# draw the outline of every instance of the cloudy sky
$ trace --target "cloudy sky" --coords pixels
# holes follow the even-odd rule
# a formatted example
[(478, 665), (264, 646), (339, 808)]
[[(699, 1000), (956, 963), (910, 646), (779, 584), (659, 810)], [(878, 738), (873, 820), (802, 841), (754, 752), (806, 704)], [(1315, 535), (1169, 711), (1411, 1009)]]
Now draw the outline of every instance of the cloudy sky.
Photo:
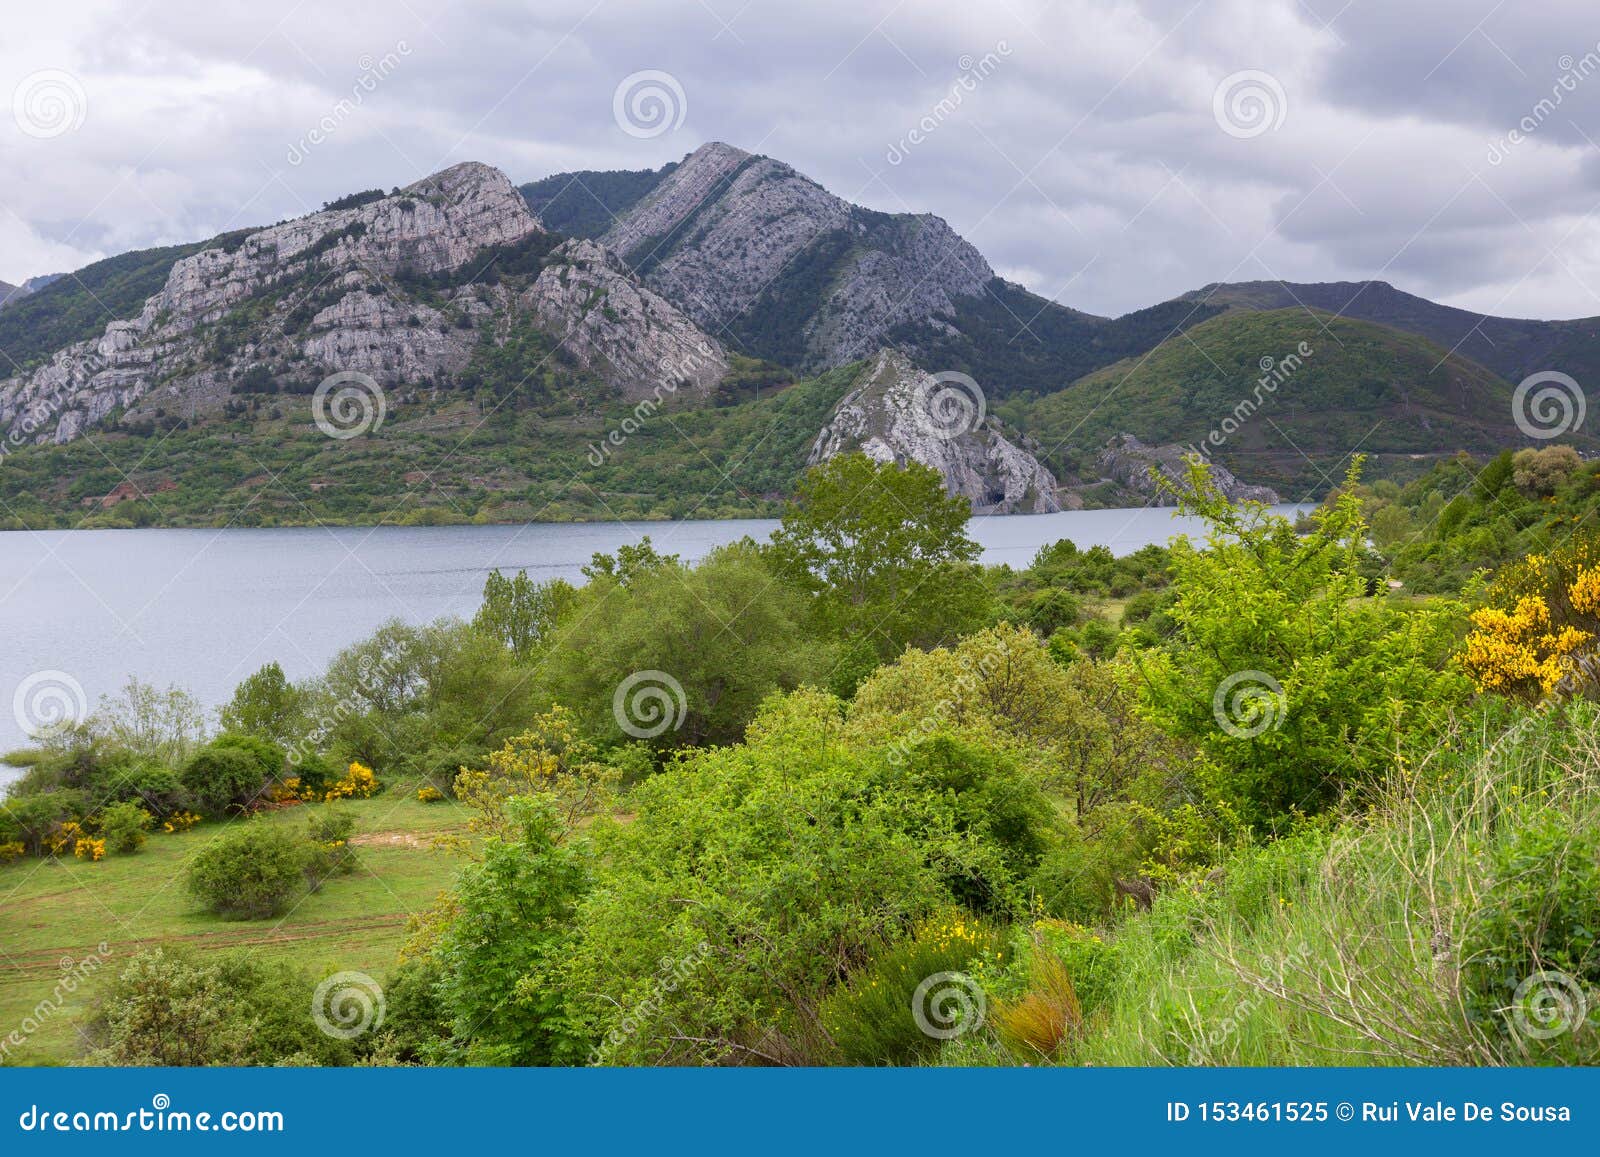
[(1075, 308), (1115, 315), (1217, 280), (1382, 278), (1427, 296), (1490, 313), (1556, 318), (1600, 314), (1600, 13), (1590, 0), (899, 0), (452, 0), (59, 0), (7, 7), (0, 42), (0, 97), (12, 95), (9, 118), (0, 108), (0, 279), (14, 282), (123, 251), (296, 216), (350, 190), (402, 184), (462, 159), (489, 161), (520, 181), (574, 168), (652, 168), (715, 139), (781, 158), (846, 197), (879, 209), (938, 212), (975, 243), (1002, 274)]

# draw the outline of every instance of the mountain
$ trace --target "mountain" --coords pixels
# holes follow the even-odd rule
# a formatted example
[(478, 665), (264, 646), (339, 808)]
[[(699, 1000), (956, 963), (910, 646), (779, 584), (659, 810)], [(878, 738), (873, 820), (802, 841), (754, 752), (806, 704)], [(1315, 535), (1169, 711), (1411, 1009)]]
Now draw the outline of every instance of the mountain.
[[(1596, 370), (1596, 323), (1486, 319), (1377, 284), (1223, 283), (1113, 319), (1072, 310), (1005, 280), (941, 218), (854, 206), (780, 161), (714, 142), (656, 170), (563, 173), (519, 186), (489, 166), (465, 162), (399, 189), (358, 191), (294, 221), (106, 259), (57, 280), (35, 279), (1, 311), (0, 502), (8, 525), (187, 525), (707, 516), (775, 513), (808, 463), (851, 450), (934, 466), (978, 511), (1009, 512), (1154, 501), (1152, 471), (1174, 478), (1191, 450), (1208, 456), (1235, 497), (1319, 496), (1355, 449), (1373, 456), (1368, 476), (1409, 477), (1444, 455), (1528, 443), (1512, 417), (1512, 384), (1533, 369)], [(322, 393), (342, 382), (340, 400), (360, 429), (328, 431)], [(1564, 438), (1588, 452), (1600, 443), (1582, 428)]]
[(14, 299), (19, 300), (27, 294), (23, 288), (0, 280), (0, 309)]
[(470, 385), (494, 394), (550, 385), (537, 371), (548, 361), (585, 371), (626, 394), (687, 383), (704, 394), (724, 376), (728, 362), (719, 345), (590, 242), (568, 244), (543, 229), (503, 173), (468, 162), (385, 196), (377, 190), (335, 202), (326, 211), (257, 231), (240, 233), (173, 262), (161, 286), (130, 319), (111, 321), (99, 336), (71, 344), (30, 373), (0, 383), (0, 426), (35, 441), (67, 442), (111, 416), (129, 427), (215, 414), (244, 394), (310, 393), (322, 378), (338, 372), (370, 375), (379, 388)]
[(1600, 317), (1563, 321), (1536, 321), (1484, 315), (1443, 305), (1409, 294), (1383, 281), (1316, 283), (1257, 282), (1211, 284), (1183, 298), (1212, 307), (1270, 310), (1305, 307), (1381, 324), (1423, 337), (1461, 357), (1474, 361), (1514, 383), (1533, 373), (1552, 369), (1567, 373), (1581, 382), (1600, 380)]
[[(1412, 463), (1460, 450), (1493, 451), (1520, 439), (1512, 422), (1509, 385), (1487, 369), (1422, 338), (1384, 325), (1299, 308), (1274, 310), (1238, 309), (1216, 316), (1144, 354), (1084, 376), (1063, 390), (1001, 406), (1003, 417), (1039, 441), (1045, 463), (1066, 479), (1100, 466), (1095, 458), (1110, 438), (1130, 431), (1146, 441), (1194, 447), (1251, 482), (1269, 485), (1295, 499), (1324, 491), (1341, 474), (1347, 454), (1355, 449), (1374, 458), (1371, 474), (1406, 473)], [(1580, 434), (1575, 441), (1593, 448), (1595, 441)]]
[(531, 209), (547, 229), (570, 236), (593, 240), (602, 236), (620, 216), (651, 191), (678, 166), (671, 163), (657, 170), (625, 171), (580, 171), (558, 174), (520, 186), (519, 190)]

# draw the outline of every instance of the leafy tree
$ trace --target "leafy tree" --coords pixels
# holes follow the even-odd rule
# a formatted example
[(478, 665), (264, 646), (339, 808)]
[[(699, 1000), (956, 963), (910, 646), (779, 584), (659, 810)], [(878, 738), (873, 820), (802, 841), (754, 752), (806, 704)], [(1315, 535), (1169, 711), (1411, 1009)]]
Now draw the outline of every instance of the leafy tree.
[(769, 549), (776, 571), (792, 584), (814, 596), (820, 623), (839, 636), (863, 641), (883, 657), (895, 656), (908, 645), (927, 646), (949, 641), (978, 624), (989, 599), (980, 573), (972, 565), (981, 550), (965, 533), (971, 509), (964, 499), (947, 495), (939, 472), (914, 462), (904, 467), (875, 461), (861, 454), (846, 454), (811, 469), (801, 481)]
[(1176, 632), (1168, 648), (1140, 660), (1150, 709), (1157, 724), (1196, 746), (1214, 798), (1237, 806), (1243, 821), (1280, 830), (1298, 814), (1325, 811), (1353, 786), (1369, 782), (1387, 765), (1396, 737), (1430, 712), (1462, 701), (1469, 688), (1463, 675), (1449, 666), (1449, 653), (1460, 624), (1460, 607), (1450, 603), (1406, 610), (1384, 597), (1369, 598), (1360, 566), (1366, 530), (1356, 492), (1358, 461), (1335, 505), (1319, 511), (1310, 534), (1298, 535), (1291, 523), (1257, 504), (1230, 505), (1212, 485), (1203, 466), (1194, 463), (1185, 507), (1209, 523), (1205, 549), (1181, 538), (1173, 548)]
[(524, 570), (508, 579), (496, 569), (486, 579), (482, 604), (472, 622), (476, 629), (499, 641), (510, 650), (516, 662), (520, 664), (529, 662), (554, 632), (558, 621), (577, 601), (577, 589), (561, 578), (535, 585)]
[(564, 957), (578, 901), (588, 885), (588, 872), (579, 853), (561, 843), (568, 826), (552, 799), (523, 797), (507, 801), (506, 813), (508, 836), (494, 835), (485, 842), (482, 860), (464, 869), (453, 898), (454, 915), (432, 953), (440, 966), (438, 992), (451, 1021), (453, 1059), (472, 1064), (531, 1065), (571, 1064), (582, 1059), (587, 1043), (567, 1014), (565, 996), (553, 976)]
[(469, 824), (474, 830), (492, 833), (506, 840), (514, 838), (512, 806), (516, 800), (537, 797), (552, 801), (563, 829), (553, 837), (558, 843), (583, 819), (597, 814), (610, 799), (609, 788), (618, 775), (596, 760), (594, 746), (578, 736), (572, 713), (559, 705), (535, 719), (527, 730), (511, 738), (489, 758), (486, 770), (462, 769), (455, 782), (456, 797), (479, 813)]
[(734, 742), (767, 694), (821, 678), (828, 670), (832, 649), (809, 635), (804, 597), (775, 579), (755, 545), (747, 541), (720, 548), (692, 569), (666, 558), (641, 566), (637, 556), (611, 571), (599, 568), (545, 661), (542, 696), (575, 710), (589, 734), (615, 739), (642, 738), (662, 749), (686, 744)]
[(220, 723), (226, 731), (256, 736), (281, 745), (291, 744), (298, 738), (303, 726), (301, 718), (301, 694), (286, 678), (280, 665), (274, 661), (266, 664), (238, 685), (230, 702), (219, 710)]
[(200, 741), (205, 731), (205, 715), (201, 704), (189, 693), (175, 686), (162, 690), (131, 677), (117, 695), (103, 697), (91, 722), (91, 729), (113, 744), (171, 766), (181, 763)]

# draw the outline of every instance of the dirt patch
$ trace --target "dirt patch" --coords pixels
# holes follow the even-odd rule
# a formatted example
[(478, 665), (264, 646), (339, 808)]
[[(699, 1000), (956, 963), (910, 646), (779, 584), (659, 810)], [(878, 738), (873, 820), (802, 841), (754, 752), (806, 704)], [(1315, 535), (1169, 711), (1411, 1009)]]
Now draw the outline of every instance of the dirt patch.
[(353, 835), (349, 841), (351, 845), (359, 847), (384, 847), (427, 848), (430, 844), (411, 832), (394, 831)]

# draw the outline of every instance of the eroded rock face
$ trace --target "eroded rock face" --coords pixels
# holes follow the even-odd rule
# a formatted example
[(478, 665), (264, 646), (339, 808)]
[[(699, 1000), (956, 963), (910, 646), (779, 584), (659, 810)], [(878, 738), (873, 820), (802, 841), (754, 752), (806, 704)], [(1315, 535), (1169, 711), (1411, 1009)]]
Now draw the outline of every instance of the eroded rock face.
[[(1177, 505), (1177, 499), (1173, 491), (1159, 486), (1152, 472), (1156, 471), (1180, 492), (1189, 490), (1186, 448), (1175, 445), (1151, 446), (1127, 433), (1113, 439), (1097, 457), (1097, 465), (1104, 476), (1162, 506)], [(1252, 501), (1274, 504), (1281, 502), (1278, 493), (1269, 487), (1244, 484), (1219, 463), (1211, 462), (1209, 466), (1213, 483), (1230, 502)]]
[[(872, 354), (897, 324), (927, 321), (954, 313), (953, 299), (980, 295), (995, 274), (980, 254), (937, 216), (875, 213), (850, 204), (783, 163), (714, 142), (696, 151), (606, 234), (603, 243), (641, 271), (645, 282), (681, 307), (701, 326), (716, 333), (752, 316), (766, 316), (803, 334), (805, 368), (831, 367)], [(802, 292), (793, 288), (801, 280), (816, 287)]]
[(815, 441), (807, 464), (814, 465), (837, 455), (858, 450), (879, 461), (902, 463), (914, 461), (940, 471), (949, 494), (968, 497), (976, 514), (1045, 513), (1060, 510), (1055, 477), (1030, 454), (1007, 439), (995, 419), (983, 417), (974, 406), (962, 411), (963, 402), (956, 396), (941, 404), (941, 383), (894, 350), (879, 350), (835, 410)]
[(617, 256), (591, 240), (568, 240), (551, 253), (543, 270), (522, 302), (542, 327), (563, 340), (563, 346), (581, 365), (601, 375), (631, 401), (684, 389), (704, 395), (729, 371), (725, 349), (672, 304), (637, 281)]
[(482, 164), (465, 163), (426, 178), (393, 195), (350, 208), (325, 211), (252, 233), (230, 248), (207, 249), (175, 264), (162, 290), (147, 301), (137, 318), (110, 322), (101, 337), (69, 346), (28, 376), (0, 382), (0, 428), (13, 443), (71, 440), (119, 407), (135, 417), (170, 405), (180, 416), (214, 409), (251, 375), (277, 381), (313, 381), (343, 369), (370, 373), (384, 386), (424, 381), (459, 371), (469, 360), (478, 338), (469, 324), (494, 311), (492, 293), (462, 296), (449, 316), (409, 295), (404, 281), (460, 269), (485, 248), (515, 243), (542, 230), (505, 174)]

